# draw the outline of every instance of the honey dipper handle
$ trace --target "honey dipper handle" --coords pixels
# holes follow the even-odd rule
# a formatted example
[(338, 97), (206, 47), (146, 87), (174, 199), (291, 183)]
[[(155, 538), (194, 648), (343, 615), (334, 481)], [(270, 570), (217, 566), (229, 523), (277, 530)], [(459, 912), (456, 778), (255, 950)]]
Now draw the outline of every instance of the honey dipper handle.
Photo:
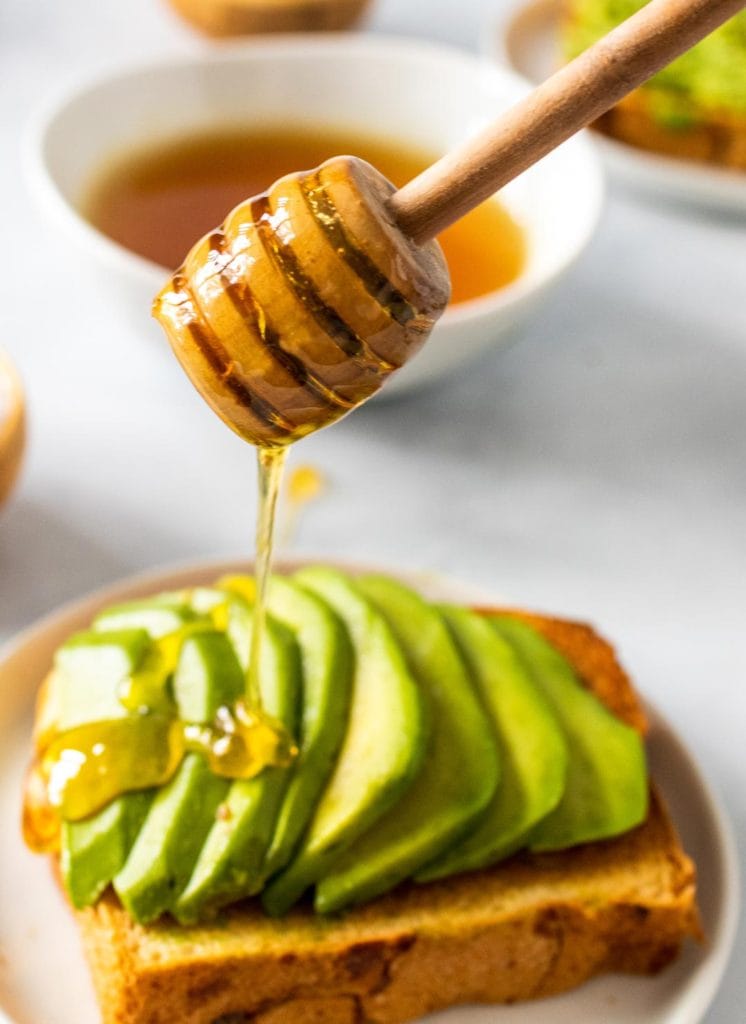
[(480, 135), (441, 159), (397, 192), (390, 200), (390, 208), (399, 227), (418, 243), (424, 243), (449, 226), (597, 117), (744, 7), (746, 0), (652, 0), (642, 9), (569, 64), (559, 70)]

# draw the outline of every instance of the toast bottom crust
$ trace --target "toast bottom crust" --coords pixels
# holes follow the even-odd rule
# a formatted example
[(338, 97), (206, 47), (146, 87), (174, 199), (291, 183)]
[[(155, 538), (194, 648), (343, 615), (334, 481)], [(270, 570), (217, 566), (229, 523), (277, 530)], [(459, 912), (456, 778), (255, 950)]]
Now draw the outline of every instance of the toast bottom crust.
[(654, 974), (675, 958), (686, 936), (700, 937), (693, 865), (684, 853), (659, 797), (653, 792), (648, 820), (637, 829), (619, 838), (555, 854), (520, 855), (494, 868), (421, 886), (407, 884), (372, 903), (332, 919), (321, 919), (305, 908), (273, 921), (251, 903), (234, 908), (213, 924), (186, 929), (165, 920), (147, 928), (135, 925), (111, 893), (94, 908), (77, 913), (105, 1024), (403, 1024), (436, 1010), (463, 1003), (505, 1003), (548, 996), (570, 989), (604, 971)]
[(746, 117), (731, 112), (707, 113), (687, 126), (670, 127), (654, 117), (643, 92), (638, 90), (627, 97), (594, 123), (594, 127), (603, 133), (638, 148), (685, 160), (714, 165), (733, 170), (746, 171)]

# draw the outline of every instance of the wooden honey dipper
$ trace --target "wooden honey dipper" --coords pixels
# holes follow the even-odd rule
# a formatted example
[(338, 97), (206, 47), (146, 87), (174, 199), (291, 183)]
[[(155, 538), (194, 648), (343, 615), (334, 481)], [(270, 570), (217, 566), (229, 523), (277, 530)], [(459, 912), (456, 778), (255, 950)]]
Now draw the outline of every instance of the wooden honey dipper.
[(647, 6), (528, 95), (486, 131), (440, 160), (399, 191), (369, 164), (352, 157), (333, 158), (314, 171), (283, 177), (266, 192), (237, 206), (221, 226), (198, 243), (155, 301), (154, 310), (187, 374), (208, 403), (238, 435), (261, 447), (281, 447), (337, 419), (375, 393), (386, 379), (418, 351), (449, 300), (448, 271), (435, 236), (521, 173), (745, 6), (746, 0), (651, 0)]

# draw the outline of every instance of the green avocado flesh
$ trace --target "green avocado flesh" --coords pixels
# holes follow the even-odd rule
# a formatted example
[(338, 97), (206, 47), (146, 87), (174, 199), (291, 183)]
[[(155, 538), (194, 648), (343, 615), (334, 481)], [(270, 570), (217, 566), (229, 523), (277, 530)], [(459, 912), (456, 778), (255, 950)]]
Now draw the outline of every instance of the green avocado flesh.
[[(746, 112), (746, 11), (738, 14), (656, 75), (642, 87), (651, 100), (651, 110), (661, 123), (684, 129), (706, 111), (721, 111)], [(576, 57), (622, 22), (645, 6), (647, 0), (569, 0), (562, 30), (562, 47), (567, 60)]]
[[(156, 795), (125, 863), (114, 879), (114, 886), (123, 904), (137, 920), (147, 922), (170, 910), (187, 881), (220, 805), (230, 785), (226, 780), (213, 775), (201, 755), (191, 752), (184, 759), (173, 778)], [(245, 688), (245, 677), (231, 645), (223, 633), (207, 632), (186, 638), (174, 676), (173, 686), (179, 714), (183, 721), (206, 724), (213, 720), (219, 708), (233, 703), (242, 696)]]
[(45, 732), (53, 727), (62, 732), (90, 722), (110, 720), (126, 716), (127, 712), (119, 697), (119, 687), (139, 666), (150, 644), (150, 637), (144, 629), (129, 629), (104, 633), (88, 632), (75, 635), (57, 652), (53, 668), (46, 685), (46, 697), (36, 724), (37, 733)]
[[(36, 727), (42, 731), (53, 726), (61, 732), (87, 723), (124, 717), (127, 713), (118, 696), (120, 684), (138, 667), (150, 642), (146, 631), (141, 628), (101, 634), (93, 632), (77, 634), (58, 651), (48, 684), (47, 697)], [(149, 792), (121, 796), (91, 818), (76, 822), (63, 822), (60, 863), (62, 878), (74, 906), (81, 908), (94, 903), (123, 864), (145, 816), (151, 799)]]
[[(184, 889), (172, 909), (179, 920), (189, 923), (220, 907), (257, 892), (264, 882), (263, 865), (274, 831), (275, 823), (287, 785), (291, 768), (269, 767), (254, 778), (231, 782), (223, 796), (220, 814), (213, 817), (208, 831), (200, 837), (201, 845)], [(262, 642), (259, 687), (263, 708), (284, 726), (290, 735), (295, 735), (301, 696), (301, 664), (295, 639), (290, 631), (268, 616)]]
[(139, 629), (145, 630), (151, 638), (157, 639), (175, 631), (188, 622), (196, 620), (197, 616), (189, 605), (175, 596), (163, 595), (160, 599), (135, 601), (113, 607), (100, 614), (95, 620), (93, 626), (95, 631), (107, 633), (118, 630)]
[(484, 617), (465, 609), (448, 606), (441, 610), (489, 716), (501, 756), (502, 778), (485, 813), (470, 834), (416, 874), (417, 881), (426, 881), (488, 866), (510, 855), (523, 846), (532, 828), (558, 805), (564, 791), (568, 757), (566, 740), (548, 702), (534, 684), (515, 651), (508, 642), (499, 636)]
[(299, 733), (299, 754), (280, 809), (264, 867), (267, 876), (274, 874), (289, 862), (311, 818), (336, 761), (348, 722), (354, 662), (353, 648), (343, 622), (330, 607), (312, 593), (292, 581), (275, 576), (270, 582), (268, 604), (269, 614), (294, 632), (300, 651), (303, 676), (303, 705)]
[(390, 579), (375, 576), (361, 578), (357, 585), (387, 621), (403, 651), (424, 698), (430, 724), (429, 746), (417, 778), (393, 809), (349, 849), (330, 872), (317, 884), (315, 908), (325, 914), (369, 899), (395, 886), (460, 838), (485, 808), (499, 783), (499, 759), (492, 732), (463, 663), (439, 612), (410, 590)]
[[(269, 915), (282, 915), (311, 888), (316, 912), (325, 915), (367, 901), (410, 878), (422, 883), (491, 865), (522, 850), (549, 851), (616, 835), (642, 822), (647, 810), (648, 787), (643, 741), (584, 687), (565, 658), (532, 627), (510, 615), (482, 615), (459, 607), (433, 605), (399, 583), (381, 576), (352, 577), (321, 565), (270, 580), (258, 684), (263, 708), (297, 740), (298, 756), (286, 767), (269, 767), (250, 780), (217, 777), (197, 749), (187, 753), (172, 778), (160, 788), (123, 794), (86, 820), (62, 823), (60, 863), (65, 886), (75, 907), (91, 906), (111, 883), (133, 918), (145, 924), (168, 912), (184, 924), (204, 920), (235, 901), (258, 896)], [(253, 615), (253, 580), (235, 576), (216, 584), (119, 605), (98, 615), (91, 630), (71, 638), (57, 653), (36, 721), (37, 737), (149, 711), (150, 703), (128, 710), (121, 697), (133, 691), (164, 702), (185, 722), (209, 725), (218, 711), (245, 697)]]
[(614, 716), (577, 678), (569, 663), (541, 636), (531, 626), (512, 618), (502, 616), (493, 619), (493, 626), (518, 652), (532, 679), (550, 703), (567, 739), (569, 756), (564, 793), (556, 808), (536, 826), (529, 839), (529, 847), (536, 851), (556, 850), (591, 841), (603, 839), (629, 830), (642, 822), (647, 815), (648, 791), (644, 746), (639, 734)]
[[(128, 712), (119, 699), (122, 684), (141, 667), (152, 640), (164, 636), (166, 628), (177, 629), (200, 618), (182, 596), (160, 595), (152, 600), (116, 606), (97, 618), (94, 631), (73, 636), (58, 652), (51, 680), (53, 686), (51, 706), (57, 714), (61, 727), (67, 729), (87, 722), (124, 717)], [(61, 850), (61, 871), (71, 899), (76, 908), (93, 902), (123, 868), (155, 794), (151, 791), (124, 794), (98, 813), (83, 821), (63, 823)], [(222, 651), (218, 670), (236, 685), (236, 679), (224, 638), (215, 633), (210, 641), (209, 634), (203, 634), (196, 643), (185, 643), (182, 653), (180, 691), (188, 699), (183, 680), (193, 674), (197, 651)], [(168, 699), (172, 698), (176, 685), (175, 678), (168, 684)], [(184, 708), (190, 712), (207, 710), (203, 705)], [(213, 590), (217, 599), (225, 603), (226, 595)], [(131, 622), (137, 623), (127, 628), (119, 628), (123, 620)], [(167, 605), (168, 618), (161, 615)], [(111, 631), (106, 631), (106, 622), (112, 625)]]
[(314, 882), (326, 876), (353, 842), (398, 802), (419, 770), (424, 756), (427, 736), (423, 700), (394, 635), (385, 620), (351, 580), (338, 571), (320, 566), (298, 572), (294, 580), (329, 604), (348, 629), (355, 656), (349, 722), (335, 766), (300, 848), (288, 866), (270, 881), (262, 896), (265, 909), (273, 915), (285, 913)]
[(149, 790), (120, 796), (92, 818), (77, 822), (63, 822), (62, 828), (60, 861), (62, 878), (74, 907), (81, 909), (94, 903), (122, 868), (142, 826), (152, 801), (152, 794)]

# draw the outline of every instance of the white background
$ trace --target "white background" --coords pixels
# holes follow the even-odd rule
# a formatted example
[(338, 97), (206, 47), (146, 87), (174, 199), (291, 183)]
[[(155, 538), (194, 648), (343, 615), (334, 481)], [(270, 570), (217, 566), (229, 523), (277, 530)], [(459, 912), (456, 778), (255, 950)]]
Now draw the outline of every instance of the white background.
[[(518, 604), (590, 619), (613, 637), (640, 687), (664, 709), (700, 759), (729, 807), (743, 849), (746, 841), (746, 220), (648, 203), (615, 183), (598, 236), (564, 287), (511, 351), (482, 359), (444, 386), (399, 402), (374, 404), (299, 446), (294, 462), (313, 462), (329, 477), (329, 492), (303, 517), (293, 553), (343, 557), (445, 571), (503, 594)], [(0, 342), (18, 362), (29, 392), (32, 443), (22, 485), (0, 520), (0, 641), (68, 597), (141, 568), (216, 554), (249, 554), (254, 522), (254, 455), (203, 406), (166, 350), (110, 318), (104, 298), (90, 291), (83, 260), (34, 211), (24, 188), (19, 138), (34, 106), (82, 75), (151, 55), (196, 51), (202, 45), (154, 0), (3, 0), (0, 4)], [(379, 0), (372, 30), (422, 35), (474, 49), (497, 0)], [(746, 1010), (746, 952), (741, 942), (708, 1024), (742, 1024)]]

